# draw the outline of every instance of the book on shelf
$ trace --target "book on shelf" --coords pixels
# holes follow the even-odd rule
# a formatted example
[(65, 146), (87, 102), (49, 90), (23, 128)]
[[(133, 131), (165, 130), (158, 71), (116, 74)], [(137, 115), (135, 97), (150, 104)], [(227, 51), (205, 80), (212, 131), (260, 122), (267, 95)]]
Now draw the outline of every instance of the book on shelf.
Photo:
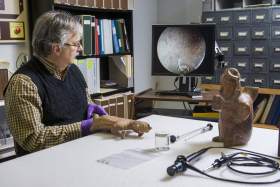
[(104, 8), (106, 9), (110, 9), (114, 6), (112, 4), (112, 0), (104, 0)]
[(95, 2), (95, 0), (87, 0), (86, 2), (88, 7), (96, 7)]
[(200, 118), (218, 119), (219, 119), (219, 112), (213, 111), (211, 107), (212, 106), (204, 105), (196, 105), (193, 110), (192, 115), (193, 117)]
[(82, 44), (83, 48), (82, 55), (91, 55), (92, 53), (92, 25), (91, 27), (92, 20), (92, 16), (90, 15), (80, 15), (83, 28), (83, 33)]
[(98, 93), (100, 93), (100, 59), (98, 58), (86, 58), (84, 59), (78, 59), (74, 62), (78, 67), (83, 75), (86, 81), (88, 88), (88, 90), (89, 94)]
[(99, 47), (100, 43), (99, 45), (100, 31), (99, 21), (95, 16), (95, 53), (93, 54), (98, 55), (100, 54), (100, 49)]
[(280, 107), (280, 96), (278, 95), (276, 95), (271, 106), (265, 122), (267, 124), (273, 124), (274, 120), (275, 122), (274, 118), (276, 118), (275, 112), (276, 114), (278, 109), (279, 110), (280, 110), (279, 105)]
[(256, 123), (260, 120), (263, 113), (265, 109), (266, 103), (267, 105), (268, 98), (263, 98), (254, 108), (254, 116), (253, 123)]
[(113, 37), (112, 31), (112, 27), (111, 20), (107, 19), (102, 19), (103, 24), (104, 44), (104, 54), (113, 54), (113, 44), (112, 35)]
[(80, 6), (87, 6), (87, 0), (77, 0), (77, 5)]
[(68, 4), (73, 5), (77, 5), (77, 0), (68, 0)]
[(124, 47), (125, 43), (124, 42), (123, 31), (120, 20), (113, 20), (115, 21), (116, 31), (118, 41), (120, 53), (126, 52), (125, 51), (125, 45)]
[(100, 19), (98, 20), (99, 26), (99, 31), (100, 35), (99, 33), (99, 39), (98, 37), (99, 41), (99, 54), (101, 55), (105, 54), (105, 50), (104, 37), (104, 28), (102, 19)]
[(95, 16), (91, 16), (91, 36), (92, 34), (91, 39), (91, 47), (92, 45), (91, 50), (92, 50), (91, 54), (96, 54), (96, 41), (95, 43), (96, 37), (96, 27)]
[(114, 53), (118, 54), (119, 52), (120, 54), (119, 43), (118, 45), (118, 40), (117, 36), (116, 31), (115, 21), (113, 20), (111, 21), (112, 27), (112, 31), (113, 45)]
[(103, 0), (96, 0), (95, 5), (97, 8), (104, 8), (104, 4)]
[(109, 75), (109, 79), (117, 84), (122, 87), (132, 87), (134, 86), (134, 82), (132, 74), (133, 74), (133, 59), (131, 55), (124, 55), (120, 56), (115, 56), (109, 57), (109, 70), (110, 68)]
[(68, 2), (68, 0), (54, 0), (54, 3), (59, 4), (67, 4)]
[(261, 118), (260, 123), (264, 124), (265, 123), (271, 107), (274, 99), (275, 97), (275, 95), (270, 95), (264, 111)]

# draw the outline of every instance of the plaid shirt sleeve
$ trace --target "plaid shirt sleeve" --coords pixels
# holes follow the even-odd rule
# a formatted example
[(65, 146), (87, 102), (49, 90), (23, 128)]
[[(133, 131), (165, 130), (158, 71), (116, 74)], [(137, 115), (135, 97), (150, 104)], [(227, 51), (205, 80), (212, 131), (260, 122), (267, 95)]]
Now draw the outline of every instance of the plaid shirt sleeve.
[(42, 103), (36, 86), (28, 76), (21, 74), (16, 74), (11, 80), (7, 89), (5, 96), (5, 105), (7, 114), (7, 118), (10, 130), (16, 142), (24, 149), (31, 152), (46, 148), (81, 137), (81, 122), (58, 126), (45, 126), (42, 122), (42, 118), (43, 112), (42, 107)]

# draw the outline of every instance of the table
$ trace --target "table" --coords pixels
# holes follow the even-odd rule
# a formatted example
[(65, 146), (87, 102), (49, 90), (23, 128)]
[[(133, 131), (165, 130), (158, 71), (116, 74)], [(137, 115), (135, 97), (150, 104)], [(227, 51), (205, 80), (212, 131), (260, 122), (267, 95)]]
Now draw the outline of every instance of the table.
[[(217, 124), (213, 123), (214, 127), (212, 131), (203, 134), (191, 139), (188, 142), (182, 141), (171, 145), (170, 151), (159, 152), (157, 157), (132, 168), (126, 170), (117, 168), (97, 162), (97, 160), (113, 154), (119, 153), (127, 149), (132, 149), (139, 148), (145, 150), (151, 150), (154, 146), (154, 135), (156, 131), (167, 131), (171, 134), (178, 135), (205, 126), (208, 122), (195, 120), (162, 116), (156, 115), (152, 115), (141, 120), (149, 122), (153, 128), (150, 132), (141, 137), (130, 136), (122, 140), (109, 134), (97, 134), (88, 136), (47, 149), (40, 151), (9, 161), (0, 164), (0, 187), (13, 187), (17, 186), (26, 187), (59, 187), (63, 186), (72, 187), (90, 187), (94, 186), (107, 187), (145, 186), (145, 187), (168, 186), (211, 186), (220, 187), (240, 186), (240, 184), (226, 183), (207, 178), (193, 172), (188, 171), (181, 175), (172, 178), (167, 175), (166, 168), (171, 165), (179, 154), (188, 154), (208, 146), (221, 146), (221, 144), (212, 142), (212, 138), (218, 134)], [(276, 156), (277, 155), (278, 131), (267, 129), (254, 128), (252, 138), (248, 145), (241, 147), (248, 149)], [(214, 153), (210, 155), (212, 162), (216, 158)], [(279, 184), (273, 184), (272, 186), (279, 186)]]

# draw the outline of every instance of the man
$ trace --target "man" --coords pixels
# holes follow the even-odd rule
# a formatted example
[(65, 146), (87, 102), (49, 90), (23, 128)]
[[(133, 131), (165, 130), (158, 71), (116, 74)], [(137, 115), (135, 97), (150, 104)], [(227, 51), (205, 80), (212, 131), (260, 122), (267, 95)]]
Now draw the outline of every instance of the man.
[(21, 155), (46, 148), (84, 136), (88, 135), (97, 131), (106, 130), (116, 135), (123, 136), (122, 130), (132, 130), (141, 135), (151, 129), (148, 123), (109, 116), (102, 107), (92, 103), (88, 95), (86, 82), (77, 66), (72, 63), (76, 56), (83, 49), (80, 43), (82, 32), (82, 26), (78, 17), (74, 17), (67, 13), (53, 11), (46, 13), (38, 18), (33, 33), (32, 43), (33, 51), (33, 55), (30, 61), (17, 70), (10, 80), (5, 93), (5, 102), (7, 113), (7, 117), (11, 132), (15, 140), (17, 153)]

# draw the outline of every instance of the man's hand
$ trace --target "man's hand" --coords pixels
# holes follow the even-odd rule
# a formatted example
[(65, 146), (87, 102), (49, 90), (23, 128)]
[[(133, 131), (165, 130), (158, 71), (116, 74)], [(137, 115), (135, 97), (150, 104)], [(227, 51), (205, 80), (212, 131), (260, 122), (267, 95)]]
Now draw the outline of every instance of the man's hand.
[(99, 116), (108, 115), (108, 114), (102, 106), (94, 104), (88, 104), (87, 115), (87, 119), (89, 119), (93, 117), (95, 115), (93, 114), (98, 114)]
[(92, 133), (93, 132), (102, 131), (102, 130), (109, 131), (113, 134), (122, 138), (126, 137), (125, 136), (125, 131), (128, 130), (132, 130), (137, 133), (138, 133), (138, 136), (142, 136), (145, 133), (150, 131), (151, 129), (150, 125), (146, 122), (133, 120), (122, 118), (117, 117), (113, 116), (103, 115), (105, 116), (102, 116), (94, 118), (94, 122), (90, 129)]

